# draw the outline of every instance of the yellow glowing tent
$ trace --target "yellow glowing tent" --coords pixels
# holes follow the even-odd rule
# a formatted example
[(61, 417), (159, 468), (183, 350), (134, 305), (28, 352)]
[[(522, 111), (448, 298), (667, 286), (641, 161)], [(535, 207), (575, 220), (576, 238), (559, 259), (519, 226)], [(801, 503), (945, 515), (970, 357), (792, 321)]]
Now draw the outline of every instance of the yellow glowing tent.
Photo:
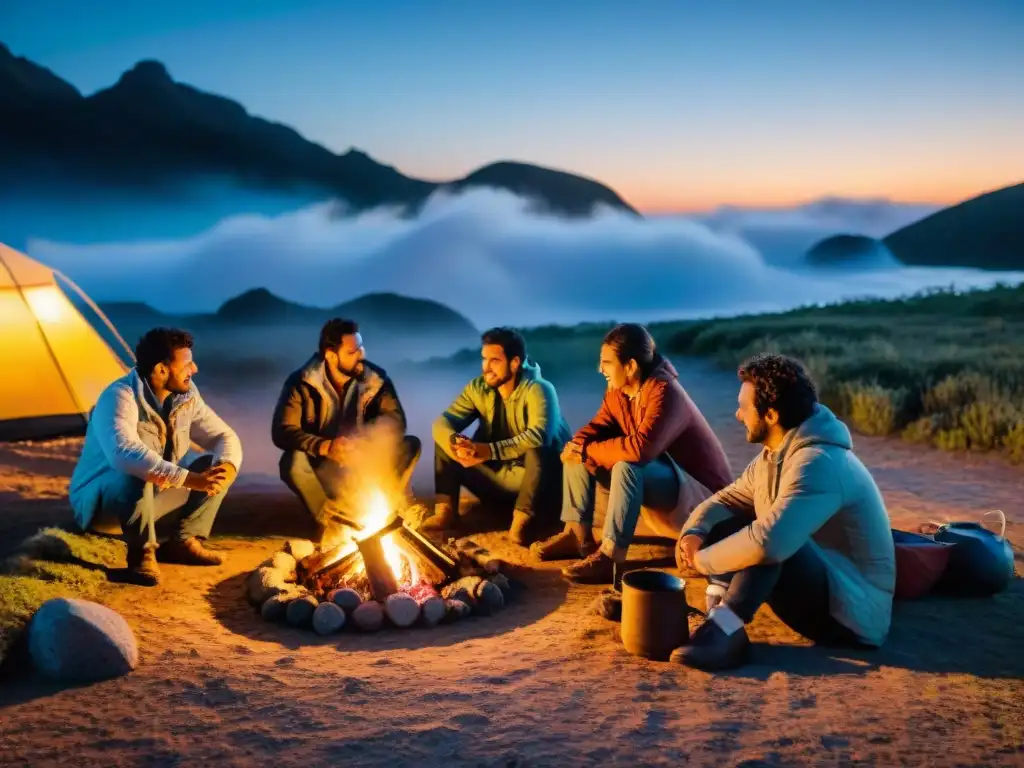
[(90, 412), (102, 390), (128, 370), (124, 364), (62, 291), (55, 277), (60, 276), (97, 315), (127, 351), (129, 361), (133, 358), (130, 350), (104, 315), (73, 282), (58, 272), (0, 243), (0, 418), (0, 440), (34, 439), (82, 432)]

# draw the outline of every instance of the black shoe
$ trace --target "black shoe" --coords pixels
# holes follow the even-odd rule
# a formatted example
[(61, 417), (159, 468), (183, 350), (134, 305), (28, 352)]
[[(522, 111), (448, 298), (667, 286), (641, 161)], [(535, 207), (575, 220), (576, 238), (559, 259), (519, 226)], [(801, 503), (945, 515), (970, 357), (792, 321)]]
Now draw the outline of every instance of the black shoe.
[(706, 671), (716, 671), (732, 669), (742, 666), (749, 659), (750, 649), (750, 642), (745, 628), (740, 628), (731, 635), (727, 635), (711, 618), (695, 630), (688, 644), (675, 649), (670, 656), (670, 661)]

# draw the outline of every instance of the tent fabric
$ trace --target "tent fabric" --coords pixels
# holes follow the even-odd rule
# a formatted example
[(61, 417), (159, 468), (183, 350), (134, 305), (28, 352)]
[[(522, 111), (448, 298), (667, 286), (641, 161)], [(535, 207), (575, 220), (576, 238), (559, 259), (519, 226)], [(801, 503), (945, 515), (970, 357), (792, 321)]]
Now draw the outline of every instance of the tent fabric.
[(83, 431), (89, 413), (101, 392), (128, 369), (61, 290), (53, 270), (23, 254), (0, 244), (0, 368), (5, 374), (0, 380), (0, 440), (37, 439)]

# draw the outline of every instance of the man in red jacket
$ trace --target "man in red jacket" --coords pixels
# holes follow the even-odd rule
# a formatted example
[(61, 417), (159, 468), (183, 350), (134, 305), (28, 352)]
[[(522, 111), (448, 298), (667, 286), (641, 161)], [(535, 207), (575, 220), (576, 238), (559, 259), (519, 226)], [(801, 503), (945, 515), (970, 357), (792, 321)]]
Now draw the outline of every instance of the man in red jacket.
[[(589, 583), (612, 583), (616, 564), (624, 563), (643, 505), (652, 511), (658, 532), (677, 537), (686, 518), (696, 505), (733, 481), (727, 456), (707, 421), (678, 381), (678, 374), (670, 362), (656, 351), (655, 342), (646, 328), (637, 324), (620, 324), (607, 333), (602, 343), (599, 369), (608, 382), (605, 397), (597, 413), (563, 449), (563, 531), (531, 548), (538, 559), (583, 558), (562, 570), (570, 580)], [(595, 489), (598, 482), (609, 488), (608, 506), (601, 544), (592, 539)]]

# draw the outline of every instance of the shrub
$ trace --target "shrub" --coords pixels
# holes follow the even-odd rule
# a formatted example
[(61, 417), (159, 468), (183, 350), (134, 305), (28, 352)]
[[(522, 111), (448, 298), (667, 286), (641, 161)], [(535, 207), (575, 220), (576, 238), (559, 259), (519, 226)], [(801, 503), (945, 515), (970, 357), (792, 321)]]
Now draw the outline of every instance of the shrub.
[(892, 390), (876, 385), (858, 384), (845, 385), (843, 398), (845, 414), (851, 426), (857, 431), (867, 435), (882, 436), (891, 434), (900, 428), (905, 417), (904, 406), (907, 396), (906, 390)]
[(1007, 454), (1009, 459), (1014, 463), (1019, 463), (1024, 462), (1024, 418), (1019, 418), (1008, 430), (1002, 441), (1002, 446)]

